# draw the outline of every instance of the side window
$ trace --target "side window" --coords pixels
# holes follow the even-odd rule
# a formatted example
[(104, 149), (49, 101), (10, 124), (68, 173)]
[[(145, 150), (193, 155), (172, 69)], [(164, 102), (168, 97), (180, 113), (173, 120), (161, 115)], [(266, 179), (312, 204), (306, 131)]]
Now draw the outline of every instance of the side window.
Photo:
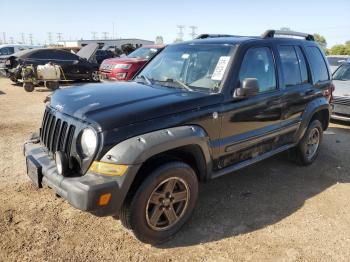
[(308, 83), (310, 82), (308, 77), (308, 73), (306, 63), (305, 57), (300, 47), (298, 46), (296, 46), (295, 49), (296, 49), (299, 61), (300, 68), (301, 72), (302, 83)]
[(308, 56), (310, 60), (311, 69), (313, 73), (314, 81), (314, 83), (325, 81), (329, 80), (329, 77), (327, 67), (322, 54), (320, 50), (316, 47), (308, 47), (306, 48)]
[(259, 81), (260, 92), (264, 92), (274, 90), (276, 89), (276, 79), (274, 62), (271, 50), (266, 47), (262, 47), (258, 48), (252, 48), (247, 51), (243, 59), (239, 74), (239, 79), (241, 83), (246, 78), (255, 78)]
[(286, 87), (294, 86), (297, 85), (301, 84), (302, 80), (301, 79), (301, 74), (297, 55), (293, 46), (279, 46), (278, 49), (281, 61), (284, 79), (284, 80)]

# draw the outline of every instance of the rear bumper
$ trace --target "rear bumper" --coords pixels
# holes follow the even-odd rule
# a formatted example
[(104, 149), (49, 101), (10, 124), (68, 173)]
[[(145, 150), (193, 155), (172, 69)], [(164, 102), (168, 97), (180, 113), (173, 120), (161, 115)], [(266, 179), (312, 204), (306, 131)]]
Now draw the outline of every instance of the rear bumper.
[[(29, 157), (35, 160), (38, 165), (40, 165), (40, 171), (42, 175), (41, 184), (50, 188), (56, 193), (65, 199), (74, 207), (80, 210), (89, 212), (97, 216), (101, 216), (118, 215), (120, 209), (132, 181), (135, 175), (138, 170), (139, 166), (130, 166), (127, 172), (121, 177), (109, 177), (87, 172), (84, 176), (76, 177), (63, 177), (57, 173), (56, 165), (54, 160), (48, 153), (45, 147), (38, 143), (28, 142), (24, 144), (24, 153), (27, 158)], [(100, 203), (100, 197), (107, 194), (110, 194), (110, 198), (108, 204), (102, 205)]]

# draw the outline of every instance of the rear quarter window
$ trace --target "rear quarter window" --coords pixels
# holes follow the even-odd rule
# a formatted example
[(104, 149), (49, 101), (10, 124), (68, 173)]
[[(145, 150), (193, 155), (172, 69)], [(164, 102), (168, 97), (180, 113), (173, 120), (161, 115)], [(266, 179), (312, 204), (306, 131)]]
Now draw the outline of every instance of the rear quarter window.
[(305, 48), (308, 56), (310, 65), (314, 80), (314, 83), (316, 83), (329, 80), (329, 76), (327, 66), (322, 54), (318, 47), (309, 47), (311, 46)]

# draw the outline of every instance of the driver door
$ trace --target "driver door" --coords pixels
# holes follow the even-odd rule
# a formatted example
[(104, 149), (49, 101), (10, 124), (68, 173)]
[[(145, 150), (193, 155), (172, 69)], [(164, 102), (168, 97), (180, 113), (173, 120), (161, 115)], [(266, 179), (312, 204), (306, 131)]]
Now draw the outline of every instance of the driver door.
[(272, 46), (267, 45), (265, 46), (252, 46), (248, 48), (242, 58), (236, 87), (239, 87), (244, 79), (249, 78), (257, 78), (259, 85), (259, 92), (257, 95), (238, 99), (234, 98), (223, 106), (223, 111), (220, 154), (221, 156), (218, 165), (220, 169), (255, 157), (273, 149), (271, 144), (278, 135), (281, 123), (282, 103), (282, 94), (279, 88), (274, 56)]

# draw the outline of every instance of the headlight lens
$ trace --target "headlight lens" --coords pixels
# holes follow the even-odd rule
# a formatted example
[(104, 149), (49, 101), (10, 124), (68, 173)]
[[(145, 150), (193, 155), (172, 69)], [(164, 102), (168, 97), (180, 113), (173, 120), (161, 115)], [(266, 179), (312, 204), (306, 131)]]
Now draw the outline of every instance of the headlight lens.
[(95, 152), (97, 145), (97, 137), (95, 132), (90, 128), (85, 128), (81, 136), (81, 148), (84, 155), (88, 157), (92, 156)]
[(131, 66), (131, 64), (116, 64), (114, 67), (114, 69), (129, 69)]

